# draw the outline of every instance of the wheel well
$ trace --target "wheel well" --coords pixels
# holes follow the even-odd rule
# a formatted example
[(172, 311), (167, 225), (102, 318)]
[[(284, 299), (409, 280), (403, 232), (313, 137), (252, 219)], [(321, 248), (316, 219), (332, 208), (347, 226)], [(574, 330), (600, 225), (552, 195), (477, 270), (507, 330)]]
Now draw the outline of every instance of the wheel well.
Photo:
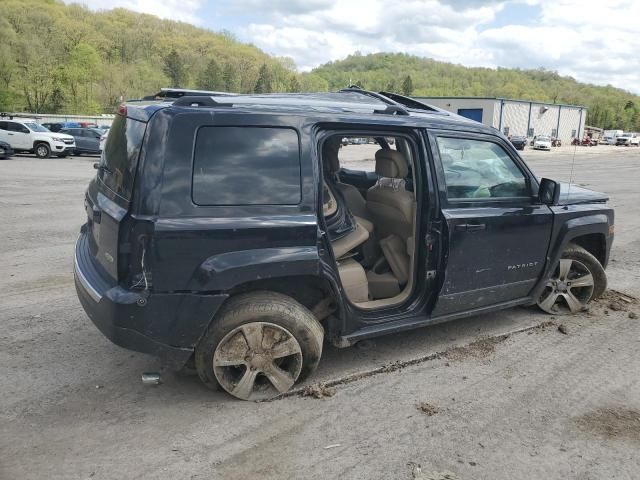
[(602, 234), (594, 233), (577, 237), (571, 240), (571, 242), (583, 248), (596, 257), (602, 266), (604, 265), (606, 258), (606, 243), (605, 236)]
[(35, 149), (39, 144), (43, 144), (47, 145), (47, 147), (51, 149), (51, 147), (50, 143), (44, 140), (37, 140), (33, 142), (33, 148)]
[(231, 298), (240, 293), (245, 293), (253, 291), (274, 291), (289, 296), (297, 301), (310, 310), (312, 310), (324, 300), (331, 299), (331, 303), (336, 304), (336, 296), (329, 282), (325, 279), (314, 276), (295, 276), (288, 277), (264, 279), (252, 281), (236, 286), (228, 292)]

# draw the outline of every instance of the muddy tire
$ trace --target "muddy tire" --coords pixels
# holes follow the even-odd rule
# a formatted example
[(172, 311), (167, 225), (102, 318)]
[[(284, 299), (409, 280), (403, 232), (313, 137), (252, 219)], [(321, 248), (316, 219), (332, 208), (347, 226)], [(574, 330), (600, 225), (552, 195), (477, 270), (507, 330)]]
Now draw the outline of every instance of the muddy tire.
[(574, 314), (587, 309), (589, 302), (598, 298), (603, 294), (607, 286), (607, 278), (604, 269), (595, 256), (576, 244), (570, 244), (562, 254), (560, 261), (537, 302), (538, 307), (548, 313), (556, 315)]
[(265, 291), (242, 294), (230, 299), (216, 315), (207, 332), (196, 348), (195, 363), (198, 375), (207, 386), (214, 389), (221, 388), (237, 398), (245, 400), (262, 400), (272, 398), (286, 392), (297, 382), (301, 381), (315, 370), (321, 357), (324, 333), (322, 326), (310, 311), (292, 298), (278, 293)]
[(34, 150), (35, 155), (39, 158), (44, 159), (49, 157), (51, 153), (50, 147), (45, 143), (40, 143), (35, 145)]

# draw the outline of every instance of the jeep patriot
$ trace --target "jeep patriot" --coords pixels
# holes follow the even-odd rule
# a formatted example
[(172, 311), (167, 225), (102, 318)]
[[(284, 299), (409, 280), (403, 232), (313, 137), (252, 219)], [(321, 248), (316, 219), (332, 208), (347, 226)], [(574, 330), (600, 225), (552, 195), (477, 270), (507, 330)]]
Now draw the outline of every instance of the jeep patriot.
[[(178, 97), (128, 102), (120, 107), (84, 201), (87, 216), (75, 248), (75, 280), (78, 296), (88, 316), (107, 338), (125, 348), (156, 355), (177, 369), (192, 364), (203, 382), (243, 400), (260, 400), (282, 394), (313, 372), (320, 360), (324, 342), (347, 348), (360, 340), (519, 305), (536, 305), (554, 316), (579, 312), (606, 289), (605, 271), (613, 238), (614, 217), (605, 195), (535, 176), (506, 137), (492, 128), (397, 94), (371, 92), (352, 87), (334, 93), (308, 94), (226, 95), (182, 92)], [(371, 148), (370, 169), (355, 170), (345, 154)]]

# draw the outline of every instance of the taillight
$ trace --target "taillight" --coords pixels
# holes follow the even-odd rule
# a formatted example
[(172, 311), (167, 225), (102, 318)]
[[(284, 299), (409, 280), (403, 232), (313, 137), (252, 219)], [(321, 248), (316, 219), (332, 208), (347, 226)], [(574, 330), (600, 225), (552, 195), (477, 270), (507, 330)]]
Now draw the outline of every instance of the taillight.
[(123, 104), (118, 107), (117, 114), (122, 116), (126, 116), (127, 114), (127, 108), (125, 104)]

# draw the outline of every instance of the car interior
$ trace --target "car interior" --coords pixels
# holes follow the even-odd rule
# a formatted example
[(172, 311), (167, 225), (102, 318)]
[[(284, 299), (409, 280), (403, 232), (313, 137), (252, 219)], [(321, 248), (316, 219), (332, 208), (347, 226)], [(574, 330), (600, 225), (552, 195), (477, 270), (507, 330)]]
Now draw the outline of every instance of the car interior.
[(324, 178), (323, 201), (323, 212), (327, 226), (342, 211), (348, 228), (338, 231), (330, 232), (329, 236), (343, 287), (349, 300), (358, 307), (366, 309), (383, 307), (400, 303), (408, 298), (413, 286), (415, 236), (417, 203), (414, 191), (413, 164), (414, 158), (410, 143), (404, 137), (347, 137), (335, 135), (324, 140), (321, 148)]

